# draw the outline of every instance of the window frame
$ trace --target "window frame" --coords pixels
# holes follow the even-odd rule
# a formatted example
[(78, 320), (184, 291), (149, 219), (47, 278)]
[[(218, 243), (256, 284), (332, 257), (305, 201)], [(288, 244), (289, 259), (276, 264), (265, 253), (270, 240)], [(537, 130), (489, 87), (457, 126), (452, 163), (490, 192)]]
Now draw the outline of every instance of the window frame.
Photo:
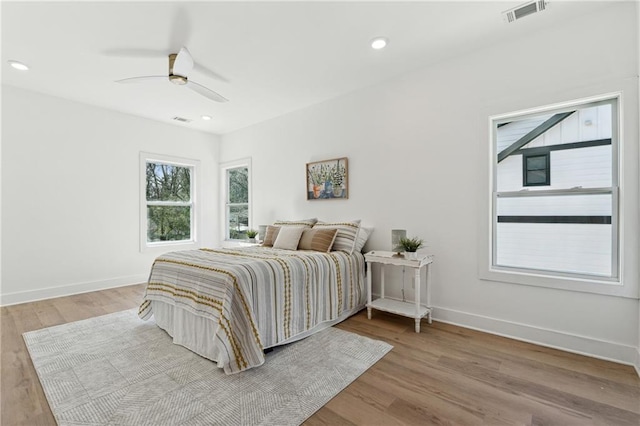
[[(621, 186), (622, 153), (623, 145), (622, 134), (623, 100), (621, 91), (606, 94), (509, 113), (490, 116), (488, 120), (489, 132), (489, 145), (488, 201), (488, 212), (485, 230), (487, 237), (480, 250), (482, 261), (479, 267), (479, 278), (487, 280), (592, 293), (627, 296), (623, 283), (624, 257), (622, 252), (624, 231), (622, 218), (623, 204)], [(498, 124), (508, 122), (516, 118), (520, 119), (549, 112), (558, 113), (564, 111), (574, 110), (578, 107), (605, 102), (612, 104), (612, 186), (607, 188), (577, 188), (562, 190), (552, 190), (538, 189), (530, 191), (513, 191), (502, 196), (524, 196), (572, 194), (610, 193), (612, 197), (611, 223), (612, 227), (612, 277), (549, 271), (543, 270), (500, 266), (495, 264), (496, 255), (497, 195), (497, 156), (496, 131)]]
[[(183, 248), (193, 247), (197, 245), (199, 238), (200, 205), (198, 201), (199, 185), (200, 161), (174, 156), (144, 152), (140, 152), (139, 158), (140, 180), (140, 251), (144, 252), (149, 250), (158, 249), (169, 247), (175, 248), (179, 246)], [(147, 163), (165, 164), (179, 167), (188, 168), (190, 171), (190, 202), (172, 201), (148, 201), (146, 198), (146, 167)], [(147, 206), (190, 206), (190, 239), (186, 240), (162, 241), (147, 241), (148, 225)]]
[[(252, 185), (252, 161), (250, 157), (242, 159), (220, 163), (221, 201), (221, 207), (223, 210), (221, 228), (223, 231), (223, 241), (232, 242), (236, 242), (245, 241), (242, 239), (230, 239), (229, 218), (230, 207), (234, 206), (248, 204), (248, 229), (253, 229)], [(248, 203), (229, 203), (229, 186), (228, 171), (234, 169), (247, 167), (248, 191)]]

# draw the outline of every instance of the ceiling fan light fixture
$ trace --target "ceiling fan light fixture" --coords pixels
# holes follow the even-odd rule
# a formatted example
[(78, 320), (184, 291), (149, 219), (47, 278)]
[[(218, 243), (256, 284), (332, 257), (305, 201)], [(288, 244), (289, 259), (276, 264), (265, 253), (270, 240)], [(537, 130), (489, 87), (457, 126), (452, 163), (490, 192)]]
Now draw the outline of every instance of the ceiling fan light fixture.
[(376, 50), (379, 50), (385, 48), (388, 43), (388, 39), (384, 37), (375, 37), (371, 42), (371, 47)]
[(9, 60), (8, 63), (15, 69), (22, 71), (28, 71), (29, 69), (29, 67), (25, 64), (18, 61), (13, 60)]
[(180, 85), (184, 85), (187, 84), (188, 80), (187, 77), (182, 76), (174, 74), (170, 74), (172, 75), (169, 75), (169, 80), (174, 84)]

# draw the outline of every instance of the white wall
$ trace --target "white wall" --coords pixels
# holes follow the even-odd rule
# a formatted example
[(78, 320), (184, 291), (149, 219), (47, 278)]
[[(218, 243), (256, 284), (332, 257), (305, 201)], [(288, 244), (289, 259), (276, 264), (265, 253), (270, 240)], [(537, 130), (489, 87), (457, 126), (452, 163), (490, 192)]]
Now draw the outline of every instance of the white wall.
[[(585, 15), (522, 40), (511, 40), (505, 23), (505, 43), (375, 86), (223, 136), (221, 148), (222, 162), (250, 156), (253, 160), (254, 224), (269, 223), (276, 219), (315, 217), (326, 220), (359, 218), (376, 229), (366, 248), (371, 249), (390, 249), (390, 229), (399, 228), (426, 239), (435, 257), (433, 302), (438, 319), (628, 363), (634, 362), (638, 341), (638, 46), (635, 3), (621, 3), (591, 15)], [(486, 238), (479, 224), (487, 221), (488, 203), (485, 196), (488, 179), (489, 116), (601, 94), (623, 90), (624, 151), (624, 278), (630, 297), (618, 297), (480, 280), (478, 247)], [(309, 201), (305, 200), (305, 166), (307, 162), (345, 156), (349, 158), (349, 200)]]
[[(640, 376), (640, 307), (639, 305), (638, 314), (638, 335), (635, 365), (636, 371)], [(636, 6), (636, 38), (639, 47), (640, 45), (640, 6)], [(638, 108), (640, 111), (640, 84), (638, 84)], [(638, 73), (640, 76), (640, 53), (637, 58), (638, 69)], [(640, 217), (640, 204), (638, 207), (638, 214)], [(640, 197), (640, 179), (638, 187)], [(640, 161), (640, 151), (639, 153), (639, 163)]]
[(139, 151), (201, 160), (202, 193), (200, 198), (203, 215), (200, 244), (211, 245), (219, 240), (217, 226), (218, 162), (219, 138), (215, 136), (12, 87), (2, 86), (2, 304), (9, 304), (147, 281), (152, 260), (164, 250), (149, 250), (141, 253), (139, 249), (140, 204)]

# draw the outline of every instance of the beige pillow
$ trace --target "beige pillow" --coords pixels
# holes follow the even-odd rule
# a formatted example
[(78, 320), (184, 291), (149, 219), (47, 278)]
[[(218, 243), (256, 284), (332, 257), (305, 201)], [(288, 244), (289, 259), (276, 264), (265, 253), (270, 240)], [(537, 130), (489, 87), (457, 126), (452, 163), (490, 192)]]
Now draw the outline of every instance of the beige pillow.
[(311, 228), (317, 221), (317, 219), (315, 218), (311, 218), (309, 219), (294, 220), (290, 221), (284, 220), (279, 220), (275, 221), (273, 225), (276, 226), (292, 226), (301, 227), (299, 226)]
[(275, 242), (276, 239), (280, 228), (279, 226), (274, 226), (268, 225), (265, 233), (265, 237), (262, 245), (266, 247), (272, 247)]
[(332, 250), (337, 251), (344, 251), (350, 254), (353, 253), (360, 227), (360, 220), (340, 222), (333, 222), (329, 223), (325, 222), (317, 222), (312, 229), (337, 229), (338, 231), (333, 245)]
[(304, 229), (298, 246), (298, 250), (312, 250), (322, 252), (330, 252), (337, 234), (337, 229)]
[(281, 228), (278, 232), (273, 248), (279, 249), (292, 250), (297, 250), (298, 244), (304, 229), (304, 227), (285, 226)]

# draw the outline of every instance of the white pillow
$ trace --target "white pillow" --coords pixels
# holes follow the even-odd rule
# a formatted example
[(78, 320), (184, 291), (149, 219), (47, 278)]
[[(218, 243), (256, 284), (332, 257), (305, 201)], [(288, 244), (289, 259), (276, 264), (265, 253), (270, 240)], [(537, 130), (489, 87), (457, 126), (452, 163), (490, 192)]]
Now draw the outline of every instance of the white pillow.
[(354, 249), (355, 252), (361, 252), (368, 239), (372, 233), (374, 229), (373, 227), (363, 227), (361, 226), (357, 235), (357, 237)]
[(284, 226), (280, 228), (275, 241), (272, 247), (278, 249), (293, 250), (297, 250), (298, 244), (305, 228), (301, 226)]

